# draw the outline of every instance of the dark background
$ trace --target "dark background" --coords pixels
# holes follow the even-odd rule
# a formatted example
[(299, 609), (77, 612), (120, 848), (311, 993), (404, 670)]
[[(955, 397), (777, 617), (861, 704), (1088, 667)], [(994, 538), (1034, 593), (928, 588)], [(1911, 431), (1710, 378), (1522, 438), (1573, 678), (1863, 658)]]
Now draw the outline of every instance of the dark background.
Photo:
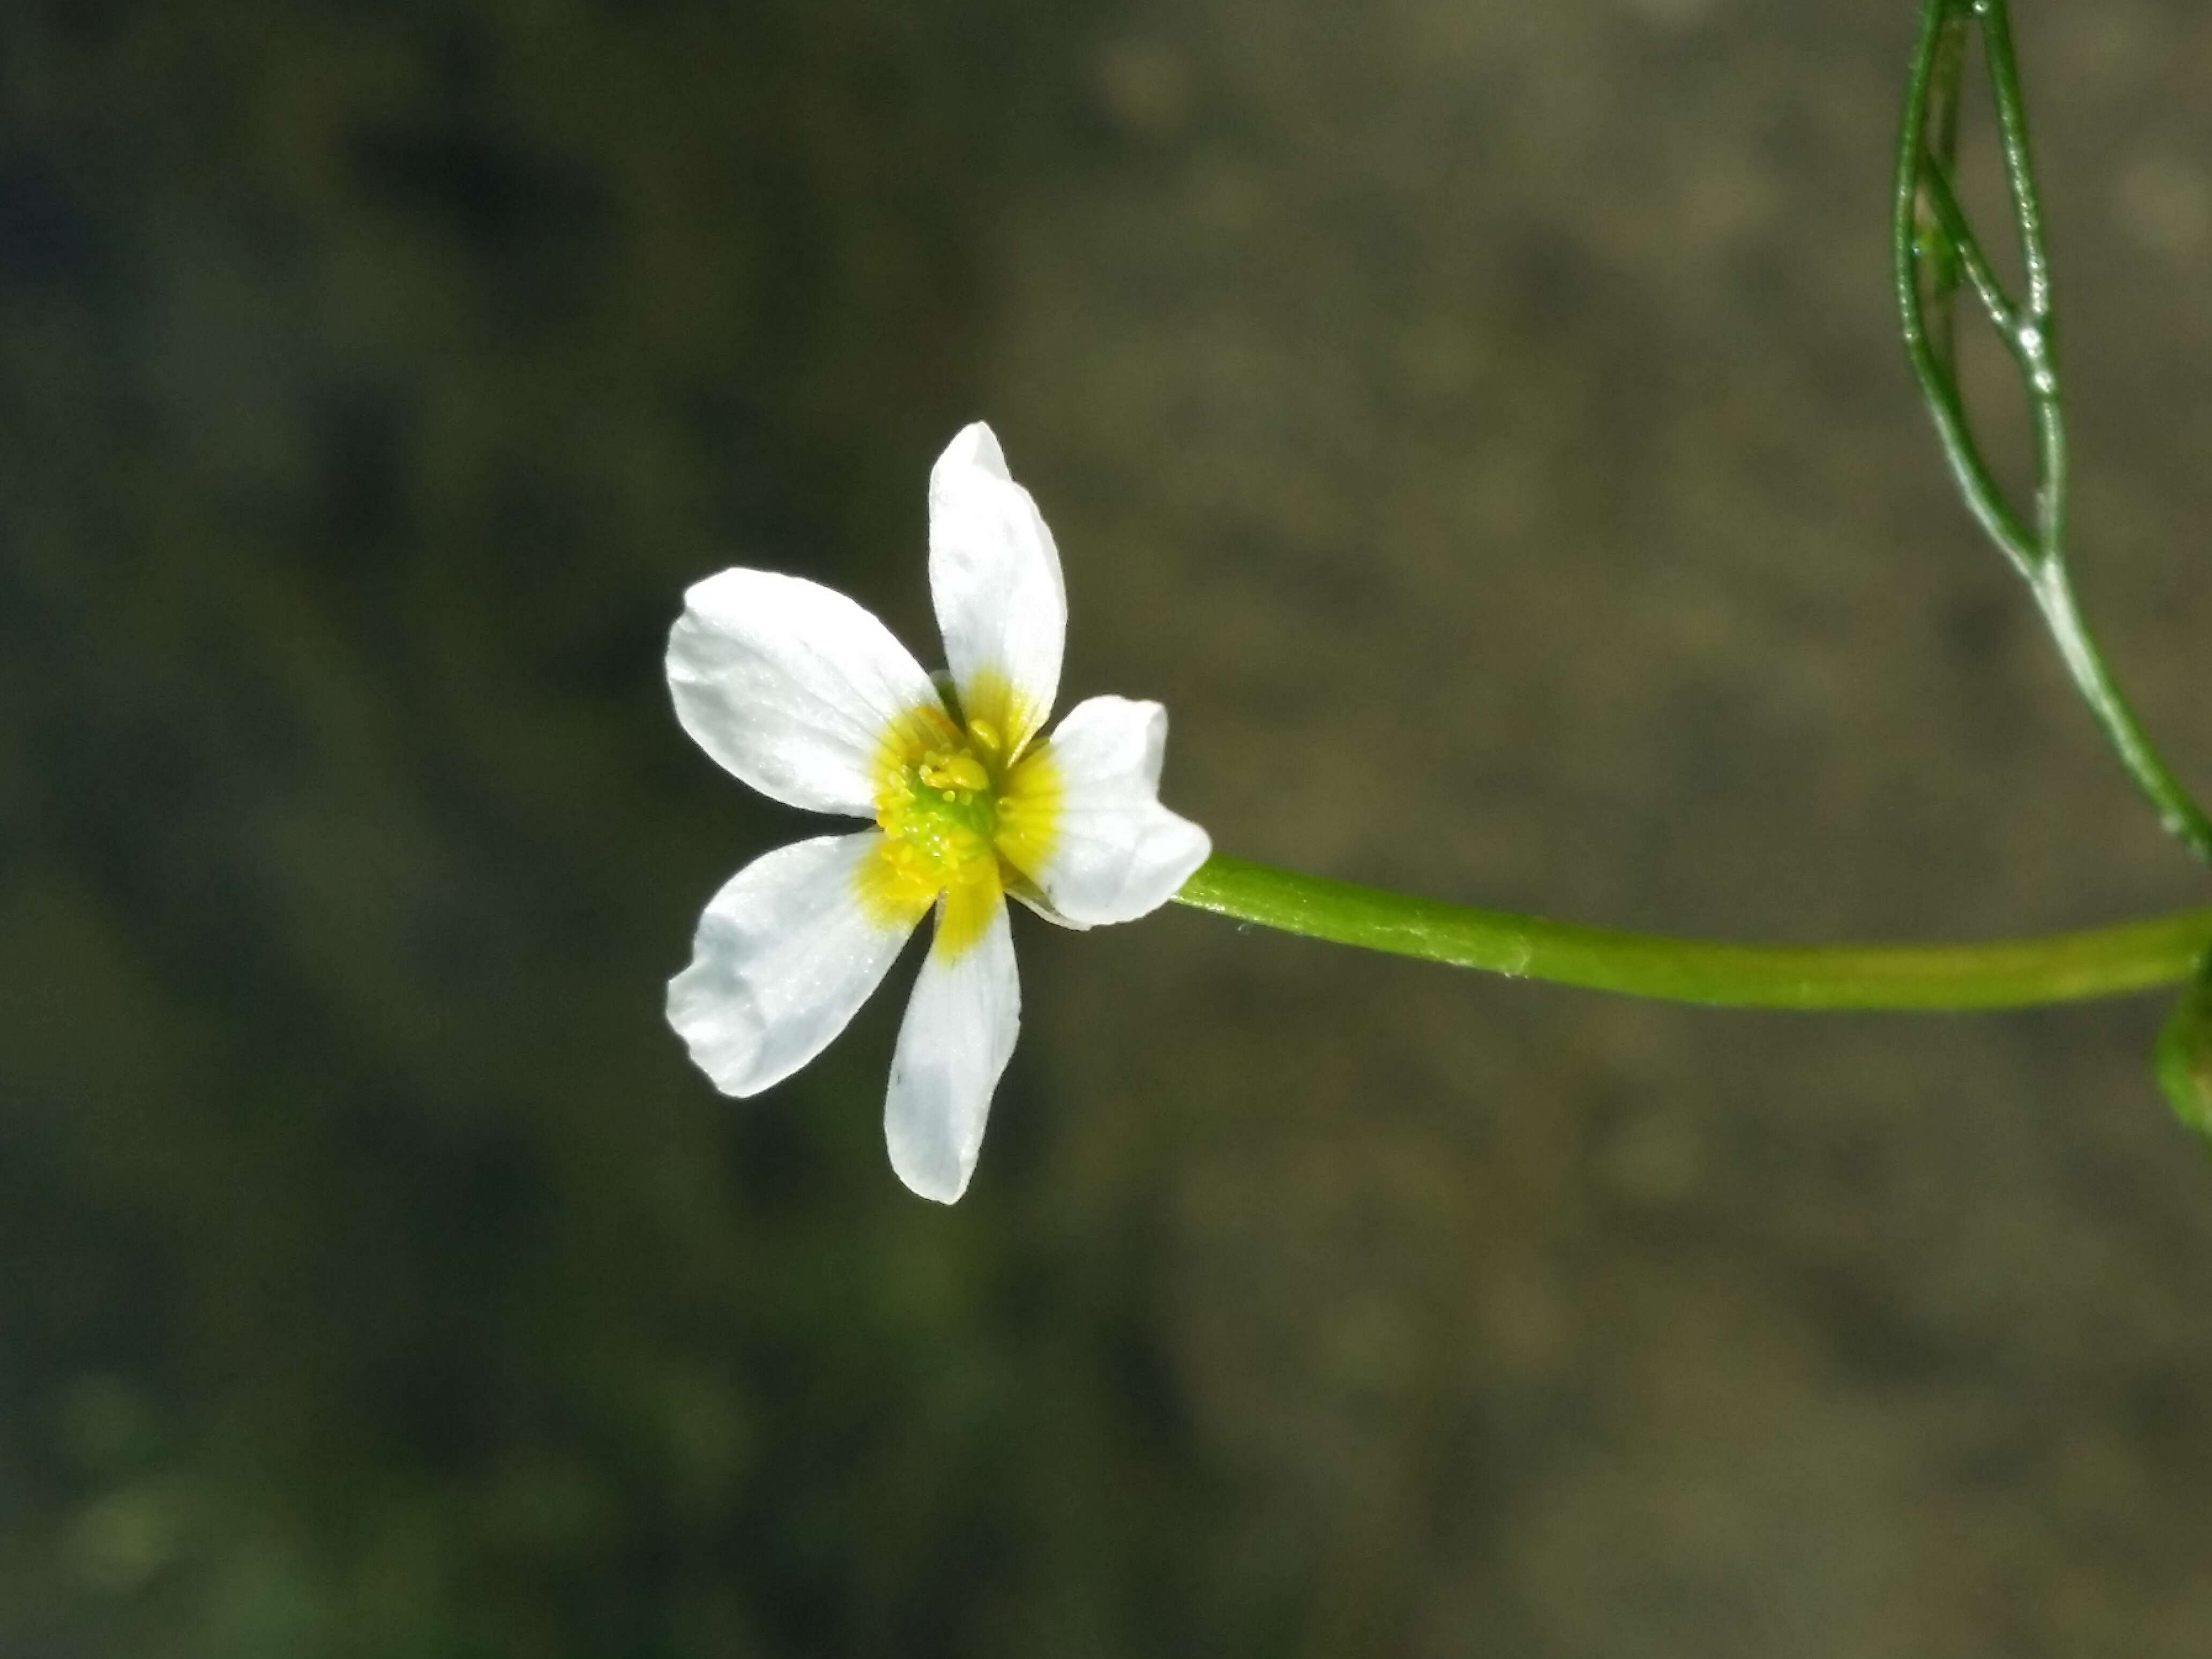
[[(1996, 1018), (1797, 1018), (1674, 1011), (1358, 957), (1178, 911), (1080, 939), (1018, 921), (1028, 1020), (972, 1191), (950, 1212), (909, 1198), (885, 1166), (878, 1115), (902, 975), (821, 1062), (758, 1102), (716, 1097), (660, 1021), (661, 993), (714, 887), (806, 821), (755, 799), (685, 742), (667, 711), (659, 653), (684, 584), (738, 561), (805, 572), (853, 592), (933, 657), (921, 550), (927, 465), (961, 422), (988, 417), (1059, 534), (1073, 600), (1066, 699), (1115, 690), (1172, 708), (1168, 798), (1241, 854), (1583, 920), (1753, 938), (1959, 937), (2088, 923), (2205, 898), (2100, 748), (2008, 574), (1953, 502), (1886, 309), (1885, 191), (1911, 6), (1728, 1), (642, 1), (12, 0), (0, 12), (0, 1652), (33, 1656), (1454, 1655), (2201, 1655), (2212, 1638), (2212, 1180), (2148, 1081), (2157, 1000)], [(2212, 514), (2212, 22), (2189, 0), (2021, 1), (2071, 350), (2087, 592), (2150, 723), (2198, 787), (2211, 786)]]

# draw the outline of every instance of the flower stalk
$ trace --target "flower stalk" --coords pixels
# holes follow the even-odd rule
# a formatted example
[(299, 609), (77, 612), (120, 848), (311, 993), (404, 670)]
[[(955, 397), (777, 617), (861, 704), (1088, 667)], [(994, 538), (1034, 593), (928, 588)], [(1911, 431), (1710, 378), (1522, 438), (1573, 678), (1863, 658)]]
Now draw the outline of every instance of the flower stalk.
[(1663, 1000), (1711, 1006), (1783, 1009), (1939, 1012), (2013, 1008), (2114, 996), (2185, 981), (2212, 944), (2212, 907), (2087, 931), (1981, 944), (1760, 945), (1679, 939), (1601, 928), (1442, 902), (1303, 874), (1218, 854), (1199, 869), (1177, 896), (1181, 903), (1254, 924), (1323, 940), (1528, 979)]

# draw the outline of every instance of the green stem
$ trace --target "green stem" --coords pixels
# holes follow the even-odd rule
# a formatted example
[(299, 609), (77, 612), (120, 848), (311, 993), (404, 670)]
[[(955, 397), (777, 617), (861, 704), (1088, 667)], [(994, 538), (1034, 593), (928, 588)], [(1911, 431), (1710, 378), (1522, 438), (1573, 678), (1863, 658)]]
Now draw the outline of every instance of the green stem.
[[(2117, 755), (2167, 829), (2203, 860), (2212, 864), (2212, 822), (2168, 766), (2124, 697), (2081, 610), (2068, 568), (2067, 520), (2069, 471), (2051, 266), (2022, 92), (2005, 0), (1924, 0), (1920, 34), (1910, 73), (1893, 200), (1893, 276), (1905, 349), (1961, 494), (1982, 528), (2027, 582), (2072, 678)], [(1950, 309), (1962, 274), (2014, 358), (2023, 384), (2034, 434), (2035, 494), (2033, 530), (2007, 501), (1977, 444), (1957, 376)], [(1978, 25), (1988, 64), (2008, 197), (2021, 253), (2027, 291), (2017, 306), (2004, 294), (1954, 192), (1959, 90), (1969, 26)]]
[(2007, 338), (2023, 374), (2035, 435), (2039, 534), (2043, 551), (2054, 562), (2064, 557), (2069, 466), (2057, 356), (2057, 327), (2043, 211), (2033, 161), (2024, 98), (2011, 40), (2006, 0), (1976, 0), (1997, 118), (2000, 149), (2027, 281), (2022, 314)]
[[(2008, 507), (1976, 442), (1955, 379), (1950, 305), (1955, 283), (1954, 263), (1966, 253), (1948, 233), (1937, 205), (1923, 191), (1923, 167), (1948, 169), (1948, 151), (1955, 144), (1957, 85), (1963, 61), (1964, 18), (1948, 0), (1929, 0), (1911, 73), (1893, 197), (1893, 274), (1903, 337), (1909, 361), (1936, 426), (1938, 436), (1962, 496), (1985, 533), (2026, 576), (2031, 574), (2039, 550)], [(1923, 277), (1933, 278), (1934, 295), (1923, 293)], [(1929, 156), (1931, 143), (1942, 153)]]
[(1184, 885), (1178, 902), (1247, 922), (1324, 940), (1521, 977), (1664, 1000), (1718, 1006), (1814, 1010), (1951, 1011), (2030, 1006), (2128, 994), (2185, 981), (2212, 942), (2212, 908), (2100, 929), (1977, 945), (1749, 945), (1684, 939), (1603, 929), (1428, 900), (1216, 855)]
[(1965, 275), (1983, 304), (1985, 313), (2020, 362), (2021, 315), (1984, 254), (1950, 184), (1948, 173), (1931, 163), (1923, 170), (1920, 180), (1928, 206), (1960, 260)]
[(2157, 811), (2163, 826), (2207, 863), (2212, 863), (2212, 822), (2171, 771), (2117, 683), (2080, 608), (2063, 560), (2052, 560), (2029, 580), (2049, 629), (2077, 686), (2123, 763)]

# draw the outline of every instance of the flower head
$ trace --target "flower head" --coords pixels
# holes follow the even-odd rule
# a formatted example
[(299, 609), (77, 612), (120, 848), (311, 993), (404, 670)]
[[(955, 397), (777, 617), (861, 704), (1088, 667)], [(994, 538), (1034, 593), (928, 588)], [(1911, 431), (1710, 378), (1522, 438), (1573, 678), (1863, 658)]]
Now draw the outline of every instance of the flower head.
[(679, 722), (718, 763), (764, 794), (802, 808), (874, 819), (875, 828), (799, 842), (759, 857), (715, 894), (699, 922), (691, 965), (669, 982), (668, 1016), (695, 1060), (725, 1093), (749, 1097), (787, 1077), (821, 1052), (873, 990), (924, 914), (936, 913), (932, 945), (908, 1004), (891, 1068), (884, 1131), (893, 1168), (916, 1194), (948, 1203), (961, 1196), (974, 1169), (992, 1096), (1017, 1038), (1019, 997), (1006, 905), (1009, 894), (1051, 921), (1076, 928), (1139, 918), (1169, 900), (1210, 854), (1208, 836), (1157, 800), (1167, 719), (1160, 705), (1107, 696), (1085, 700), (1044, 737), (1059, 684), (1067, 607), (1056, 548), (1028, 492), (1012, 481), (994, 436), (980, 422), (958, 434), (932, 470), (929, 495), (929, 575), (950, 672), (934, 681), (876, 618), (845, 596), (799, 578), (734, 568), (693, 586), (671, 636), (666, 667)]

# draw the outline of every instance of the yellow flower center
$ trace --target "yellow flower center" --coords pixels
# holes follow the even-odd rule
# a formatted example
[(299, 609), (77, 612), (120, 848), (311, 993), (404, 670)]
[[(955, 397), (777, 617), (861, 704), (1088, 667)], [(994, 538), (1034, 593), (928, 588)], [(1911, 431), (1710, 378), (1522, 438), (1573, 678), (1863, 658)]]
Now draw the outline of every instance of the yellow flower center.
[[(927, 706), (913, 709), (888, 732), (877, 759), (877, 819), (886, 837), (878, 856), (865, 862), (858, 876), (860, 898), (871, 915), (884, 925), (909, 926), (942, 893), (936, 948), (955, 956), (974, 944), (989, 923), (1006, 888), (1027, 889), (1050, 852), (1058, 817), (1060, 789), (1046, 748), (1009, 757), (1002, 725), (979, 714), (961, 725), (942, 707)], [(1008, 702), (1002, 695), (990, 700), (994, 710)]]

